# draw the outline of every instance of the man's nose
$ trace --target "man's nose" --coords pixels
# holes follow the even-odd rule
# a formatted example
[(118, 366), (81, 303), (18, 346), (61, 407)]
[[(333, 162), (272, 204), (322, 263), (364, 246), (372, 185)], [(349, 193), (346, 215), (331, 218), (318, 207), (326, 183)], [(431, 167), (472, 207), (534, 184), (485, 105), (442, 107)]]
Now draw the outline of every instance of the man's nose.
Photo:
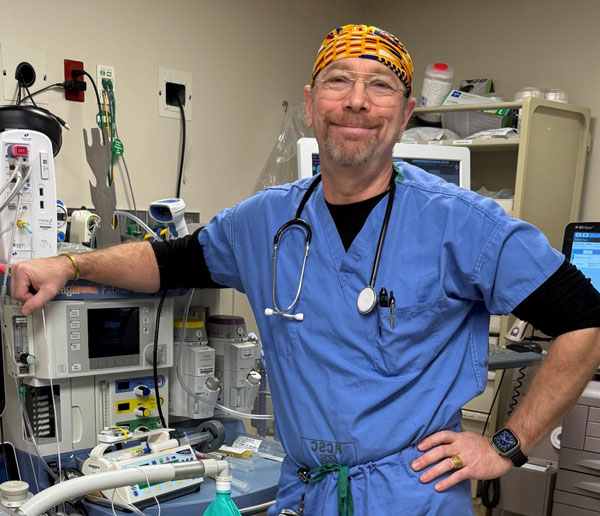
[(363, 79), (357, 78), (354, 82), (353, 86), (347, 97), (345, 99), (345, 103), (344, 107), (353, 111), (368, 110), (370, 107), (370, 101), (367, 94), (366, 84)]

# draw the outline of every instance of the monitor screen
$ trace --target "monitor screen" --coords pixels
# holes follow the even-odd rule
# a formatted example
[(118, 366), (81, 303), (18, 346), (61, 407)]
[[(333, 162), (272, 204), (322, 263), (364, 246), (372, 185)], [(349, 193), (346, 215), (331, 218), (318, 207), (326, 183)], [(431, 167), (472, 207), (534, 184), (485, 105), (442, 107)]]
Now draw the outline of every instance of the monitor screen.
[[(405, 162), (418, 167), (449, 182), (457, 185), (463, 188), (470, 189), (470, 153), (468, 148), (459, 146), (431, 145), (398, 143), (393, 148), (394, 163), (400, 165)], [(310, 177), (320, 172), (320, 163), (317, 141), (313, 138), (300, 138), (298, 142), (298, 162), (299, 178)]]
[(134, 355), (139, 354), (140, 340), (139, 307), (123, 307), (121, 308), (104, 308), (88, 310), (88, 331), (89, 359)]
[(577, 222), (567, 225), (563, 247), (563, 254), (587, 277), (591, 280), (594, 287), (600, 291), (600, 223)]

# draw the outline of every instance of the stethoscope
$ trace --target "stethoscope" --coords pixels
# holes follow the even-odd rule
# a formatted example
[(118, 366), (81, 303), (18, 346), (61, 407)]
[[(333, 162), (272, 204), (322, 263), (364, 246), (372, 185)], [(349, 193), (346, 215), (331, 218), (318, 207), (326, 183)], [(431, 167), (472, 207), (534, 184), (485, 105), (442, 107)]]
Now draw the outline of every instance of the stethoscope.
[[(273, 308), (266, 308), (264, 312), (267, 317), (274, 314), (299, 321), (304, 319), (304, 313), (289, 314), (298, 301), (302, 286), (305, 269), (312, 233), (310, 226), (306, 221), (300, 218), (303, 209), (310, 197), (321, 180), (320, 173), (313, 181), (305, 193), (298, 207), (294, 218), (284, 223), (275, 234), (273, 248), (272, 297)], [(295, 296), (291, 304), (284, 310), (280, 309), (276, 301), (276, 276), (277, 254), (280, 240), (284, 232), (295, 225), (305, 231), (305, 240), (304, 253), (298, 286)], [(395, 192), (395, 170), (389, 184), (389, 195), (385, 214), (379, 237), (377, 248), (369, 284), (360, 291), (357, 300), (357, 307), (359, 312), (364, 315), (370, 313), (377, 304), (377, 295), (375, 289), (375, 282), (384, 241), (392, 209)]]

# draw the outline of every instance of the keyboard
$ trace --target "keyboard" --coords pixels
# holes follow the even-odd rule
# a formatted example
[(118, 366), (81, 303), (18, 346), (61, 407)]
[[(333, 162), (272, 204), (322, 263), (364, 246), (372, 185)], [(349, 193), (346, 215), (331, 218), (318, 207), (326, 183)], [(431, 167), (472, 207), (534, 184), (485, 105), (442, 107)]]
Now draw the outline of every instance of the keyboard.
[(536, 365), (543, 360), (543, 354), (532, 352), (519, 352), (511, 350), (499, 345), (490, 343), (488, 350), (488, 370), (498, 370), (524, 367)]

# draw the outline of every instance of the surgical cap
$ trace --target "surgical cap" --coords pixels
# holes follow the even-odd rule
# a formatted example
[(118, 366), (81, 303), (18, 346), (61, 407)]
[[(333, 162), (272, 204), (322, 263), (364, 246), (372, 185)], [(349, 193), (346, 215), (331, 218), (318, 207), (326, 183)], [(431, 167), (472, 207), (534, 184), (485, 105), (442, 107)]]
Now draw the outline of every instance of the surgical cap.
[(319, 72), (328, 65), (335, 61), (346, 58), (355, 57), (373, 59), (385, 65), (397, 76), (407, 89), (407, 94), (411, 95), (413, 68), (412, 60), (405, 47), (400, 40), (393, 35), (376, 27), (363, 25), (345, 25), (330, 32), (324, 40), (318, 52), (315, 64), (313, 68), (311, 86), (314, 85), (314, 81)]

